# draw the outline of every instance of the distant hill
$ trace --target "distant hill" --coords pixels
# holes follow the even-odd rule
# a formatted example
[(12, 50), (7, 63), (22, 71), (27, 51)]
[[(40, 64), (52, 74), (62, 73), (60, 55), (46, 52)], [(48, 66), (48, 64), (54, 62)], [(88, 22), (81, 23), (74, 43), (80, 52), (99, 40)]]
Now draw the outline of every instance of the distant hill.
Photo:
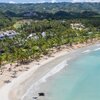
[(14, 22), (18, 19), (18, 20), (21, 19), (34, 19), (38, 20), (45, 19), (50, 19), (48, 20), (54, 19), (56, 20), (63, 19), (61, 20), (66, 19), (72, 19), (79, 18), (77, 19), (84, 18), (88, 19), (93, 18), (98, 20), (96, 21), (100, 20), (100, 3), (46, 3), (30, 4), (12, 4), (4, 3), (0, 3), (0, 29), (2, 29), (4, 27), (11, 26), (13, 23)]
[(2, 18), (6, 18), (5, 12), (4, 14), (1, 10), (0, 12), (0, 20)]
[(28, 11), (26, 12), (33, 11), (40, 12), (55, 13), (59, 11), (72, 12), (80, 12), (87, 11), (91, 11), (95, 12), (100, 13), (100, 3), (68, 3), (62, 2), (64, 3), (45, 3), (31, 4), (7, 4), (1, 3), (0, 6), (0, 10), (4, 11), (5, 13), (7, 10), (10, 11), (17, 13), (21, 13), (24, 12)]
[(0, 12), (0, 30), (4, 27), (6, 27), (10, 25), (12, 21), (11, 17), (6, 15), (6, 14), (1, 11)]
[(9, 17), (7, 18), (16, 17), (26, 18), (39, 19), (63, 19), (80, 18), (91, 17), (96, 16), (100, 14), (100, 3), (47, 3), (31, 4), (9, 4), (1, 3), (0, 6), (0, 10), (7, 16)]

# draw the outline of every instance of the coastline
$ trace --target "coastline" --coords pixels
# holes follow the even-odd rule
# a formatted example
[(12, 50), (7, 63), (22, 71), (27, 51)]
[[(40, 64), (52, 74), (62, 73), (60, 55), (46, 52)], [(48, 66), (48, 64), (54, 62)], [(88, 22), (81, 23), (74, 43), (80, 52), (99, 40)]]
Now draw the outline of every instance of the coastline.
[[(25, 94), (24, 90), (25, 92), (29, 87), (30, 85), (31, 87), (32, 83), (36, 82), (38, 80), (51, 70), (52, 68), (60, 62), (61, 62), (61, 58), (62, 60), (63, 61), (66, 57), (69, 58), (65, 55), (72, 54), (70, 55), (75, 54), (76, 51), (78, 53), (82, 48), (83, 52), (89, 45), (85, 46), (87, 45), (84, 46), (80, 45), (82, 46), (81, 49), (78, 49), (80, 47), (78, 47), (74, 49), (71, 49), (70, 47), (70, 51), (67, 47), (67, 49), (60, 50), (62, 51), (57, 52), (47, 59), (43, 59), (39, 61), (39, 64), (34, 64), (33, 62), (28, 65), (28, 66), (32, 66), (27, 72), (23, 72), (23, 74), (19, 75), (17, 78), (13, 79), (11, 83), (6, 84), (0, 88), (0, 98), (2, 98), (2, 100), (20, 100), (20, 97), (24, 94)], [(51, 63), (52, 65), (49, 64)]]
[[(54, 80), (51, 78), (54, 78), (57, 73), (60, 74), (58, 72), (62, 71), (61, 70), (65, 69), (66, 66), (66, 69), (68, 64), (69, 66), (69, 61), (71, 63), (72, 62), (76, 59), (81, 55), (83, 55), (93, 51), (98, 50), (100, 49), (97, 45), (95, 46), (94, 44), (93, 46), (89, 46), (82, 48), (72, 51), (68, 54), (64, 55), (60, 57), (60, 62), (55, 66), (51, 69), (50, 70), (48, 74), (47, 72), (44, 76), (40, 76), (40, 80), (39, 78), (35, 83), (33, 80), (32, 84), (33, 83), (28, 89), (27, 92), (23, 95), (21, 99), (18, 100), (35, 100), (32, 98), (37, 97), (38, 97), (39, 100), (44, 100), (44, 98), (40, 96), (39, 98), (38, 93), (43, 93), (41, 92), (45, 93), (46, 96), (45, 84), (50, 84), (48, 83), (49, 79), (52, 80)], [(56, 60), (57, 60), (56, 58), (53, 62), (55, 62), (56, 64)], [(59, 71), (57, 71), (53, 69), (57, 69)], [(94, 49), (94, 47), (97, 48), (99, 49)], [(40, 75), (38, 73), (35, 75)], [(44, 88), (41, 87), (44, 86)], [(47, 66), (49, 67), (48, 64)], [(48, 76), (49, 75), (51, 76)], [(45, 90), (42, 90), (43, 89)], [(60, 69), (60, 71), (59, 70)]]

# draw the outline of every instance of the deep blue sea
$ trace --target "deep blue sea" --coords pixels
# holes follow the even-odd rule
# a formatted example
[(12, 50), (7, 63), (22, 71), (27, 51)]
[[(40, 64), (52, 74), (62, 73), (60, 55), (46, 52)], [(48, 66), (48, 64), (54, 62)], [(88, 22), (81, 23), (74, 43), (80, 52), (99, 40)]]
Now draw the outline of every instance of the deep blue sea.
[(55, 76), (53, 80), (47, 80), (49, 81), (49, 85), (47, 85), (45, 84), (46, 87), (48, 87), (47, 92), (46, 90), (47, 94), (47, 98), (44, 100), (100, 100), (100, 50), (96, 51), (93, 51), (89, 53), (84, 54), (69, 62), (69, 65), (63, 69), (60, 73)]

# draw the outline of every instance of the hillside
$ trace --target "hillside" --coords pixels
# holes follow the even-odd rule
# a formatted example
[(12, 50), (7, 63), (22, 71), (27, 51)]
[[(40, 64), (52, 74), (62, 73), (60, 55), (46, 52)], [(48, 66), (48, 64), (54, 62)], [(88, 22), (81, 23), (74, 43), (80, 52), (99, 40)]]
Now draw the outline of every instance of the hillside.
[(0, 29), (4, 27), (6, 27), (10, 25), (12, 21), (13, 20), (9, 17), (11, 16), (8, 16), (4, 13), (0, 11)]
[(53, 13), (58, 12), (60, 9), (60, 11), (71, 12), (80, 12), (87, 11), (91, 11), (95, 12), (100, 13), (100, 3), (44, 3), (38, 4), (40, 3), (36, 4), (2, 4), (4, 3), (0, 4), (0, 9), (5, 12), (6, 11), (8, 10), (13, 12), (18, 13), (26, 12), (27, 10), (27, 12), (30, 11), (44, 12)]
[(51, 19), (55, 20), (72, 19), (89, 19), (93, 20), (93, 18), (98, 20), (97, 21), (99, 24), (100, 16), (100, 3), (45, 3), (29, 4), (12, 4), (4, 3), (0, 3), (0, 29), (2, 29), (2, 27), (6, 27), (12, 25), (14, 20), (15, 21), (21, 19), (21, 20), (24, 19), (29, 19), (40, 20), (44, 19), (53, 20)]

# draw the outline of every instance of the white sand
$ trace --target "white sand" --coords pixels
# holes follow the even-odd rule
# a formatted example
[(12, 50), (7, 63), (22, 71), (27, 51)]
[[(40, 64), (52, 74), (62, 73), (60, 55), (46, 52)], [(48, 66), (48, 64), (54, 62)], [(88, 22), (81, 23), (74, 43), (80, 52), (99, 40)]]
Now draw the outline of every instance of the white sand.
[[(20, 99), (14, 99), (14, 96), (16, 98), (15, 95), (16, 97), (16, 93), (14, 93), (13, 90), (14, 92), (14, 88), (15, 90), (18, 86), (22, 85), (22, 82), (24, 85), (25, 80), (26, 82), (28, 78), (29, 79), (32, 75), (32, 74), (36, 72), (39, 68), (40, 67), (45, 64), (51, 61), (52, 61), (57, 58), (64, 55), (68, 54), (68, 51), (70, 51), (70, 52), (74, 50), (70, 48), (71, 49), (63, 49), (62, 51), (56, 52), (57, 53), (53, 54), (53, 57), (49, 57), (48, 59), (43, 59), (39, 61), (39, 65), (33, 63), (33, 62), (28, 65), (25, 66), (32, 66), (31, 69), (30, 69), (26, 72), (24, 72), (18, 77), (12, 80), (11, 83), (5, 84), (3, 84), (5, 85), (0, 88), (0, 100), (18, 100)], [(12, 91), (13, 93), (13, 94), (12, 96)], [(75, 49), (77, 49), (76, 47)]]
[[(59, 51), (61, 52), (54, 54), (54, 57), (50, 57), (49, 59), (45, 60), (45, 59), (39, 62), (40, 64), (41, 65), (37, 65), (33, 63), (30, 64), (30, 66), (34, 66), (28, 71), (26, 72), (22, 72), (24, 73), (17, 78), (12, 80), (12, 82), (4, 85), (4, 86), (0, 88), (0, 98), (3, 98), (2, 99), (3, 100), (10, 100), (9, 95), (9, 94), (12, 89), (13, 88), (17, 87), (19, 84), (31, 76), (33, 72), (34, 72), (41, 66), (49, 62), (50, 61), (51, 61), (56, 58), (60, 56), (64, 55), (69, 52), (66, 52), (66, 50), (62, 51)], [(0, 100), (1, 100), (1, 99), (0, 99)]]

